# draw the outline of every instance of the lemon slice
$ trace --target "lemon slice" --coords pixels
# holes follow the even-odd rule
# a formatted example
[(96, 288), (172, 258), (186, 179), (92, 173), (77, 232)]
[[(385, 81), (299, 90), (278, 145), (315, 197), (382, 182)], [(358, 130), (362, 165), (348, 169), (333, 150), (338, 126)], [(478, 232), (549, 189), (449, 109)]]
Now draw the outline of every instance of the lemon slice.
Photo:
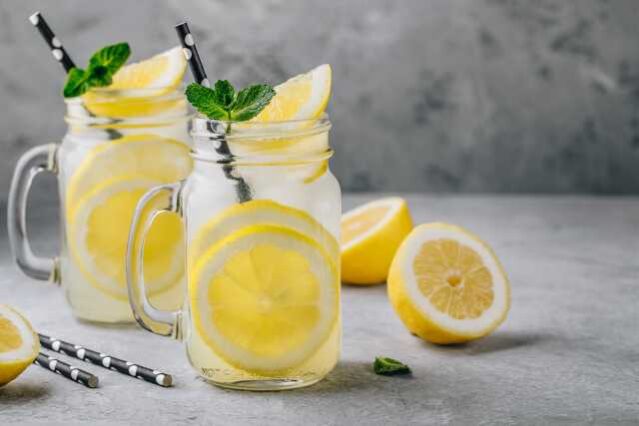
[(396, 251), (403, 240), (410, 232), (413, 226), (407, 203), (401, 198), (394, 197), (377, 200), (363, 205), (344, 214), (341, 223), (341, 243), (342, 277), (343, 281), (354, 284), (375, 284), (384, 282), (387, 277), (388, 271)]
[(84, 103), (91, 113), (98, 116), (119, 117), (145, 116), (153, 115), (185, 103), (183, 99), (158, 99), (157, 97), (173, 90), (181, 83), (186, 69), (186, 62), (180, 46), (167, 51), (140, 62), (127, 65), (123, 67), (114, 75), (112, 84), (105, 90), (99, 89), (90, 91), (83, 96)]
[(330, 65), (323, 64), (304, 74), (298, 75), (275, 87), (276, 95), (262, 112), (250, 121), (255, 122), (264, 122), (315, 119), (323, 114), (327, 106), (330, 97), (332, 73)]
[[(138, 201), (145, 192), (163, 179), (149, 176), (132, 175), (116, 177), (104, 182), (82, 198), (74, 208), (70, 209), (68, 239), (69, 250), (74, 261), (90, 284), (114, 298), (127, 301), (127, 292), (125, 274), (125, 255), (131, 221)], [(179, 218), (176, 214), (167, 213), (157, 216), (147, 235), (144, 248), (144, 265), (145, 283), (150, 295), (156, 295), (177, 285), (183, 275), (183, 229)], [(152, 203), (147, 206), (147, 212), (154, 207)]]
[(177, 46), (162, 53), (140, 62), (127, 65), (121, 68), (113, 77), (113, 82), (108, 88), (114, 90), (147, 89), (152, 88), (168, 89), (177, 87), (182, 81), (187, 65), (181, 47)]
[(37, 356), (40, 349), (40, 343), (33, 329), (28, 321), (17, 311), (6, 305), (0, 305), (0, 386), (3, 386), (16, 378), (30, 365)]
[(205, 251), (228, 235), (244, 227), (254, 225), (273, 225), (287, 227), (311, 238), (326, 249), (333, 258), (337, 259), (339, 248), (336, 239), (318, 222), (311, 216), (305, 212), (270, 200), (262, 199), (256, 199), (240, 204), (236, 204), (224, 210), (204, 225), (193, 240), (189, 248), (189, 258), (196, 259)]
[(140, 134), (127, 136), (98, 145), (83, 156), (83, 161), (69, 179), (65, 195), (67, 215), (69, 215), (80, 198), (110, 177), (116, 176), (137, 174), (159, 177), (158, 184), (182, 180), (188, 176), (192, 167), (192, 162), (188, 146), (180, 141), (164, 138), (151, 134)]
[(212, 247), (199, 258), (189, 280), (192, 315), (196, 331), (212, 350), (232, 365), (249, 372), (265, 375), (276, 375), (297, 366), (313, 355), (338, 324), (339, 277), (336, 267), (330, 256), (312, 239), (288, 228), (266, 225), (256, 225), (239, 230)]
[(485, 336), (495, 329), (506, 317), (510, 303), (510, 285), (501, 265), (490, 247), (468, 231), (456, 226), (440, 223), (433, 223), (416, 227), (402, 244), (392, 264), (388, 280), (388, 292), (391, 302), (402, 321), (411, 332), (430, 342), (444, 344), (459, 343)]

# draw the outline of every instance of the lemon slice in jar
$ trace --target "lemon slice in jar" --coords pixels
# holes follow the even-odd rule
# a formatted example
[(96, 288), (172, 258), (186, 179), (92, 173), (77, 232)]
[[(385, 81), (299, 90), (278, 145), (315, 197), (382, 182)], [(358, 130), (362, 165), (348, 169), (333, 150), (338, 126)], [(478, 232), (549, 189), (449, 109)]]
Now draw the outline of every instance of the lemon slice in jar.
[(337, 259), (339, 255), (339, 248), (336, 239), (316, 220), (306, 212), (268, 199), (256, 199), (240, 204), (235, 204), (227, 208), (207, 222), (197, 233), (190, 246), (190, 259), (198, 259), (202, 253), (230, 234), (244, 227), (255, 225), (272, 225), (286, 227), (305, 235), (314, 240), (321, 246), (325, 248), (332, 258)]
[[(68, 221), (68, 243), (71, 256), (88, 283), (111, 297), (121, 300), (127, 300), (128, 294), (126, 285), (125, 260), (130, 225), (138, 201), (151, 187), (156, 186), (161, 179), (154, 179), (150, 176), (132, 175), (113, 178), (99, 185), (86, 195), (70, 210), (71, 214)], [(183, 228), (179, 217), (172, 213), (163, 213), (155, 219), (146, 236), (144, 248), (144, 276), (149, 295), (154, 296), (177, 286), (184, 274), (183, 259)], [(146, 207), (147, 212), (154, 207), (152, 203)], [(162, 201), (158, 198), (155, 202)]]
[(192, 168), (192, 161), (189, 148), (186, 144), (177, 140), (166, 138), (151, 134), (139, 134), (125, 136), (117, 139), (102, 143), (90, 149), (86, 154), (82, 153), (82, 161), (68, 179), (65, 198), (65, 206), (68, 217), (81, 198), (112, 177), (127, 175), (132, 176), (136, 174), (155, 177), (158, 184), (174, 182), (184, 179), (188, 176)]
[(289, 228), (267, 225), (255, 225), (234, 232), (199, 256), (189, 278), (189, 293), (192, 316), (196, 331), (211, 349), (230, 364), (245, 371), (265, 375), (276, 375), (296, 367), (312, 356), (338, 324), (339, 273), (330, 256), (312, 239)]

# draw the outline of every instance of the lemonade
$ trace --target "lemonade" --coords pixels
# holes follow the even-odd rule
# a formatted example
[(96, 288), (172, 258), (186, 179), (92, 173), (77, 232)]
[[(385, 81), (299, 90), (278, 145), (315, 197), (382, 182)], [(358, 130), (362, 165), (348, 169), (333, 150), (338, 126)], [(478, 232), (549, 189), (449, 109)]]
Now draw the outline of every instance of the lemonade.
[[(225, 387), (256, 390), (290, 389), (315, 383), (331, 371), (338, 361), (341, 337), (339, 236), (341, 211), (341, 196), (339, 184), (328, 168), (328, 160), (332, 154), (328, 136), (331, 124), (324, 112), (330, 91), (330, 67), (322, 66), (276, 87), (274, 100), (254, 120), (234, 122), (196, 118), (192, 122), (193, 154), (193, 171), (183, 184), (160, 186), (143, 196), (130, 234), (128, 279), (136, 316), (147, 329), (183, 339), (190, 362), (199, 375), (213, 383)], [(145, 218), (153, 214), (153, 210), (179, 212), (183, 218), (186, 232), (187, 295), (182, 311), (162, 312), (145, 301), (146, 278), (140, 279), (140, 267), (147, 263), (139, 258), (144, 242)], [(219, 92), (234, 93), (228, 82), (218, 82), (214, 89), (187, 89), (188, 99), (225, 99)]]
[[(108, 129), (119, 133), (113, 140), (103, 129), (94, 129), (93, 118), (83, 118), (82, 124), (72, 123), (57, 153), (57, 160), (60, 171), (59, 183), (63, 209), (64, 237), (60, 265), (61, 282), (75, 315), (85, 320), (105, 322), (133, 321), (129, 305), (124, 274), (124, 258), (130, 222), (136, 203), (140, 196), (153, 186), (185, 178), (190, 171), (191, 163), (188, 153), (187, 116), (183, 100), (170, 110), (144, 118), (150, 122), (127, 128), (135, 119), (129, 118), (120, 123), (110, 123)], [(177, 218), (165, 217), (154, 225), (155, 239), (147, 248), (149, 285), (158, 289), (151, 293), (153, 301), (164, 307), (179, 306), (184, 273), (181, 257), (183, 244), (181, 227)], [(166, 94), (179, 100), (179, 93)]]
[[(237, 171), (252, 189), (253, 200), (237, 205), (233, 188), (221, 175), (220, 167), (203, 158), (196, 159), (193, 172), (184, 189), (184, 213), (188, 220), (188, 257), (190, 303), (183, 316), (194, 325), (184, 337), (190, 362), (203, 376), (215, 382), (231, 385), (251, 381), (265, 382), (270, 386), (279, 383), (284, 387), (315, 381), (331, 370), (336, 362), (340, 342), (339, 283), (339, 250), (337, 244), (341, 206), (339, 185), (329, 170), (318, 174), (328, 146), (327, 120), (320, 120), (305, 132), (321, 132), (324, 148), (306, 155), (308, 164), (276, 164), (287, 160), (280, 150), (275, 154), (264, 153), (258, 146), (278, 143), (284, 140), (253, 140), (254, 153), (264, 165), (250, 164), (250, 155), (244, 165), (237, 165)], [(246, 289), (238, 294), (212, 271), (206, 270), (216, 262), (223, 262), (225, 271), (232, 275), (235, 281), (258, 282), (257, 288)], [(318, 139), (318, 134), (287, 139), (289, 154), (312, 143), (311, 138)], [(307, 277), (303, 274), (309, 267), (307, 257), (329, 267)], [(290, 307), (272, 307), (267, 304), (277, 304), (279, 293), (290, 296)], [(238, 140), (228, 138), (231, 149), (250, 140), (248, 129)], [(294, 290), (312, 285), (319, 294), (293, 295)], [(305, 304), (317, 305), (316, 312), (308, 313), (299, 307)], [(227, 306), (233, 310), (233, 317), (219, 319)], [(236, 321), (244, 324), (241, 336), (233, 327)], [(312, 283), (316, 276), (326, 275), (326, 283)], [(251, 264), (257, 277), (244, 275)], [(196, 144), (208, 143), (207, 139), (195, 136)], [(280, 316), (270, 324), (269, 318), (275, 312)], [(312, 315), (307, 325), (302, 324), (307, 315)], [(242, 259), (243, 250), (247, 251), (249, 259)], [(216, 287), (225, 294), (213, 295)], [(278, 237), (285, 241), (271, 245)], [(295, 254), (306, 250), (310, 253), (299, 256)], [(226, 257), (226, 249), (236, 254)], [(297, 325), (299, 336), (293, 336)], [(219, 333), (217, 340), (209, 337)], [(275, 279), (272, 274), (283, 274)], [(215, 322), (207, 327), (207, 321)]]
[[(124, 262), (130, 222), (138, 200), (148, 189), (156, 185), (184, 179), (191, 171), (192, 161), (189, 155), (188, 110), (181, 83), (186, 67), (180, 48), (175, 48), (144, 61), (113, 70), (108, 87), (88, 87), (87, 71), (75, 67), (69, 73), (65, 90), (67, 133), (61, 143), (38, 147), (25, 154), (17, 166), (10, 198), (10, 213), (18, 212), (9, 228), (13, 249), (19, 264), (27, 274), (42, 279), (51, 278), (61, 284), (76, 317), (95, 322), (132, 322), (133, 318), (128, 301)], [(179, 307), (185, 281), (183, 259), (184, 237), (178, 216), (165, 215), (153, 224), (145, 253), (147, 263), (146, 276), (152, 301), (162, 308)], [(61, 205), (62, 250), (55, 261), (37, 258), (31, 253), (22, 222), (16, 218), (24, 217), (25, 201), (31, 176), (44, 169), (57, 174)], [(121, 67), (131, 51), (125, 42), (100, 49), (91, 59), (89, 67), (98, 63), (111, 64), (117, 59)], [(37, 161), (46, 161), (46, 166), (38, 166)]]

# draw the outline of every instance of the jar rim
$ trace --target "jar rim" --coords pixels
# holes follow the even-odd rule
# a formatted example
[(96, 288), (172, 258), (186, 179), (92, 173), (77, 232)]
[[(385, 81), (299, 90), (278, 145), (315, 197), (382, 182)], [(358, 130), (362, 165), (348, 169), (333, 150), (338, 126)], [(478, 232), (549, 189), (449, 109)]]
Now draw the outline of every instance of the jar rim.
[[(324, 113), (319, 117), (311, 119), (300, 119), (284, 121), (256, 122), (233, 122), (213, 120), (198, 116), (193, 119), (190, 133), (193, 140), (192, 155), (194, 159), (224, 164), (255, 165), (298, 164), (320, 161), (330, 158), (333, 153), (328, 142), (328, 138), (324, 139), (321, 135), (329, 132), (331, 125), (328, 114)], [(298, 144), (296, 141), (305, 140), (314, 141), (312, 146)], [(283, 141), (288, 148), (284, 149), (277, 141)]]
[[(102, 87), (92, 88), (88, 93), (95, 96), (98, 102), (111, 102), (120, 101), (133, 98), (146, 98), (155, 101), (155, 98), (184, 97), (185, 85), (182, 83), (177, 86), (166, 86), (142, 88), (130, 89), (115, 89), (108, 87)], [(82, 104), (85, 100), (83, 95), (70, 98), (64, 98), (64, 102), (68, 105)]]
[(195, 116), (192, 121), (192, 125), (190, 134), (194, 138), (207, 138), (211, 139), (220, 138), (224, 138), (230, 141), (240, 139), (250, 139), (252, 140), (282, 138), (301, 137), (319, 133), (327, 132), (332, 126), (327, 112), (320, 116), (312, 119), (297, 119), (281, 121), (254, 122), (250, 121), (237, 122), (237, 121), (214, 120), (209, 119), (200, 115)]
[(186, 99), (184, 95), (184, 84), (173, 87), (134, 89), (112, 89), (108, 87), (93, 89), (89, 92), (90, 97), (82, 96), (64, 99), (67, 108), (65, 120), (68, 124), (78, 126), (88, 126), (131, 125), (143, 126), (150, 125), (163, 125), (180, 121), (189, 121), (193, 115), (188, 109)]

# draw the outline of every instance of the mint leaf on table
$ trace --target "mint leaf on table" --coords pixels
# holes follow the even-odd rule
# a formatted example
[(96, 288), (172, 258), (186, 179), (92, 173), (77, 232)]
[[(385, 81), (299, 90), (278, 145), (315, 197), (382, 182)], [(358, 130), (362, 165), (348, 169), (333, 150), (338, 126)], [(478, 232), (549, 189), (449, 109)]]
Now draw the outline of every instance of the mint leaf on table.
[(392, 358), (379, 356), (375, 358), (373, 366), (374, 372), (379, 375), (395, 375), (410, 374), (411, 372), (410, 368), (405, 364), (399, 361)]
[(218, 120), (239, 121), (246, 121), (258, 115), (270, 102), (275, 95), (275, 91), (269, 84), (258, 84), (250, 86), (236, 93), (232, 85), (226, 80), (218, 80), (212, 89), (193, 83), (188, 86), (185, 93), (188, 100), (194, 108), (210, 119)]
[(94, 53), (90, 59), (87, 69), (73, 68), (69, 71), (63, 91), (63, 96), (67, 98), (79, 96), (83, 94), (94, 87), (102, 87), (109, 86), (112, 82), (112, 77), (126, 62), (130, 55), (131, 51), (128, 43), (119, 43), (113, 45), (107, 46)]

